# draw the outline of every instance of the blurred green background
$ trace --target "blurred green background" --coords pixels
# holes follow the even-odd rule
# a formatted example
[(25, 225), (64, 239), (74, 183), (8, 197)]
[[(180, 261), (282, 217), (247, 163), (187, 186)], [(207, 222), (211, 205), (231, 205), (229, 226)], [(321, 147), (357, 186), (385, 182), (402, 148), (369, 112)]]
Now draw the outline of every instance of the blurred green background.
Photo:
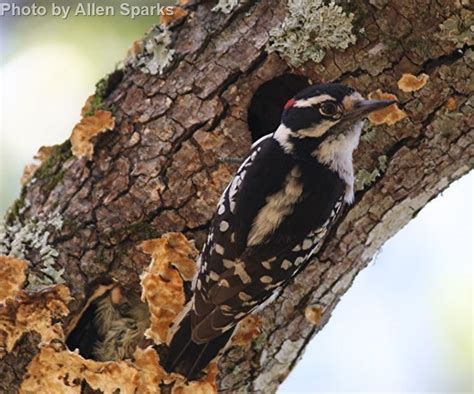
[[(361, 274), (336, 310), (329, 324), (310, 344), (303, 359), (281, 388), (280, 393), (325, 392), (472, 392), (473, 360), (472, 288), (473, 270), (473, 193), (474, 177), (472, 173), (451, 186), (443, 195), (432, 202), (404, 229), (386, 244), (374, 263)], [(56, 17), (0, 17), (0, 212), (4, 212), (21, 190), (19, 182), (23, 169), (41, 145), (52, 145), (64, 141), (79, 118), (81, 108), (88, 96), (93, 93), (95, 83), (107, 73), (112, 71), (134, 41), (142, 36), (153, 24), (158, 23), (158, 17), (140, 17), (133, 20), (126, 16), (102, 17), (70, 17), (64, 20)], [(75, 6), (78, 2), (58, 0), (57, 4)], [(128, 1), (132, 4), (153, 5), (153, 1)], [(95, 2), (104, 5), (114, 4), (117, 10), (120, 2)], [(38, 5), (50, 6), (51, 2), (39, 1)], [(17, 0), (15, 4), (29, 4)], [(171, 1), (161, 1), (163, 6)]]

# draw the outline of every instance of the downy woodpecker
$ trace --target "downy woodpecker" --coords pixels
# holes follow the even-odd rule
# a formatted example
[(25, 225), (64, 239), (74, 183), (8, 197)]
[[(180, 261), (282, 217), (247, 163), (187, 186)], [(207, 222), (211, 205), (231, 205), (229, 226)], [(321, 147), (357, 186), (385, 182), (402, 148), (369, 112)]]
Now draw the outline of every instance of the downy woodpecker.
[(370, 113), (391, 105), (393, 100), (365, 100), (353, 88), (338, 84), (325, 84), (308, 87), (287, 102), (283, 110), (281, 123), (277, 130), (254, 143), (250, 152), (223, 193), (211, 225), (207, 241), (199, 258), (200, 270), (193, 284), (193, 297), (171, 331), (168, 358), (164, 361), (167, 371), (177, 371), (192, 380), (225, 346), (239, 321), (263, 304), (267, 299), (285, 286), (301, 269), (314, 253), (342, 205), (354, 201), (352, 153), (358, 144), (364, 118)]

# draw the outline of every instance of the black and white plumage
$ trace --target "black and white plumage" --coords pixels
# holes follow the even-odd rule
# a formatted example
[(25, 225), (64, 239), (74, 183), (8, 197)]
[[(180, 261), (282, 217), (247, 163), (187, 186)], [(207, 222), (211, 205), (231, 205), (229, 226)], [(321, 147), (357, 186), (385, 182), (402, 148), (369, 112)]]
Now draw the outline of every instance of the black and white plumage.
[(353, 202), (353, 180), (352, 153), (358, 144), (364, 118), (369, 112), (391, 105), (393, 101), (377, 100), (367, 101), (351, 88), (340, 84), (328, 84), (309, 87), (298, 94), (285, 105), (280, 126), (275, 132), (257, 141), (223, 194), (212, 222), (208, 238), (200, 257), (200, 269), (193, 286), (193, 296), (182, 318), (177, 323), (170, 344), (169, 356), (165, 363), (166, 368), (192, 378), (208, 364), (226, 344), (238, 322), (262, 304), (286, 284), (303, 267), (310, 256), (316, 252), (331, 223), (344, 202)]

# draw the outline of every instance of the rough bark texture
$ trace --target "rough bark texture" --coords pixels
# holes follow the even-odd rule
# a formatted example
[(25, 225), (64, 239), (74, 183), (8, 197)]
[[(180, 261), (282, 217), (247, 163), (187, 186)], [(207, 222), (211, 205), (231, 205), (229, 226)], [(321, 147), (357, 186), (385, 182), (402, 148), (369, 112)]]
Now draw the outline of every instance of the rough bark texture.
[[(63, 321), (66, 326), (81, 310), (95, 285), (106, 278), (113, 278), (125, 287), (138, 289), (139, 275), (150, 259), (136, 247), (139, 242), (170, 231), (180, 231), (201, 244), (220, 194), (238, 165), (225, 159), (232, 157), (243, 158), (249, 150), (251, 138), (247, 123), (247, 111), (253, 95), (261, 84), (277, 76), (291, 72), (309, 77), (313, 82), (342, 81), (366, 94), (379, 88), (397, 95), (408, 117), (393, 126), (370, 127), (356, 153), (355, 164), (359, 185), (355, 204), (344, 212), (318, 256), (275, 301), (262, 312), (263, 333), (248, 346), (229, 348), (220, 362), (219, 388), (223, 390), (262, 391), (273, 392), (292, 369), (309, 341), (328, 321), (332, 311), (359, 271), (365, 267), (383, 243), (405, 225), (430, 200), (473, 167), (474, 89), (474, 56), (471, 38), (462, 39), (439, 28), (450, 18), (464, 19), (471, 13), (466, 2), (443, 0), (353, 1), (347, 6), (355, 15), (353, 30), (358, 42), (345, 50), (328, 50), (321, 64), (308, 63), (292, 71), (282, 57), (265, 52), (270, 30), (281, 25), (287, 13), (287, 2), (262, 0), (240, 3), (227, 14), (211, 10), (215, 2), (189, 2), (189, 15), (170, 28), (174, 59), (161, 76), (147, 74), (131, 67), (126, 68), (122, 80), (110, 87), (105, 103), (115, 115), (115, 129), (98, 137), (92, 162), (74, 157), (68, 143), (59, 146), (25, 186), (20, 197), (7, 218), (6, 253), (12, 248), (13, 231), (45, 222), (48, 230), (47, 245), (58, 253), (46, 270), (42, 254), (32, 242), (24, 241), (23, 252), (30, 265), (30, 282), (41, 283), (63, 280), (71, 291), (70, 315)], [(37, 337), (29, 333), (0, 362), (0, 392), (15, 392), (22, 380), (28, 363), (36, 353)], [(429, 75), (429, 83), (416, 93), (403, 93), (396, 86), (403, 72), (417, 75), (423, 72)], [(311, 324), (305, 317), (305, 309), (309, 304), (321, 313), (320, 325)], [(59, 215), (63, 224), (55, 227), (49, 222)]]

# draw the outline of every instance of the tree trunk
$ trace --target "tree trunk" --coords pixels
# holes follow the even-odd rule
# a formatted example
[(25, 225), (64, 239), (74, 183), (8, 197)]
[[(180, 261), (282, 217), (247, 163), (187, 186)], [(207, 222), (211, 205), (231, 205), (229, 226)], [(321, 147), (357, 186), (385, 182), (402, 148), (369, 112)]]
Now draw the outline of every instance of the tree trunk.
[[(171, 231), (183, 233), (200, 247), (221, 192), (256, 138), (274, 129), (284, 101), (311, 80), (314, 83), (336, 81), (352, 85), (365, 95), (380, 89), (395, 94), (407, 116), (393, 125), (368, 123), (355, 158), (357, 201), (346, 209), (331, 230), (319, 254), (282, 294), (261, 312), (261, 333), (246, 346), (232, 346), (226, 350), (219, 362), (218, 386), (220, 390), (274, 392), (295, 365), (307, 344), (327, 322), (343, 293), (383, 244), (451, 183), (473, 168), (474, 80), (473, 8), (464, 0), (356, 0), (342, 4), (344, 10), (333, 16), (336, 26), (334, 33), (319, 31), (316, 21), (314, 26), (299, 25), (308, 31), (308, 39), (317, 41), (316, 50), (311, 43), (303, 53), (316, 51), (313, 58), (300, 67), (290, 39), (288, 53), (281, 51), (290, 32), (273, 30), (299, 16), (290, 10), (286, 1), (188, 1), (182, 17), (169, 23), (164, 31), (153, 28), (143, 42), (136, 42), (121, 71), (116, 71), (98, 85), (98, 92), (85, 111), (92, 115), (97, 109), (113, 113), (113, 130), (103, 132), (94, 139), (93, 151), (85, 152), (69, 141), (53, 148), (48, 157), (25, 184), (19, 198), (5, 219), (1, 253), (26, 259), (30, 263), (27, 269), (27, 290), (36, 291), (40, 285), (65, 284), (73, 299), (68, 303), (69, 312), (56, 317), (65, 332), (70, 332), (97, 286), (115, 279), (123, 288), (140, 293), (140, 275), (151, 258), (136, 247), (143, 241)], [(1, 348), (2, 331), (0, 330), (0, 392), (17, 392), (41, 340), (34, 327), (28, 327), (11, 349)], [(339, 49), (326, 34), (338, 34), (338, 23), (343, 26), (350, 22), (356, 42)], [(403, 74), (426, 74), (429, 78), (424, 86), (397, 84)], [(325, 10), (332, 7), (317, 0), (305, 0), (300, 3)], [(316, 56), (325, 55), (318, 64)]]

